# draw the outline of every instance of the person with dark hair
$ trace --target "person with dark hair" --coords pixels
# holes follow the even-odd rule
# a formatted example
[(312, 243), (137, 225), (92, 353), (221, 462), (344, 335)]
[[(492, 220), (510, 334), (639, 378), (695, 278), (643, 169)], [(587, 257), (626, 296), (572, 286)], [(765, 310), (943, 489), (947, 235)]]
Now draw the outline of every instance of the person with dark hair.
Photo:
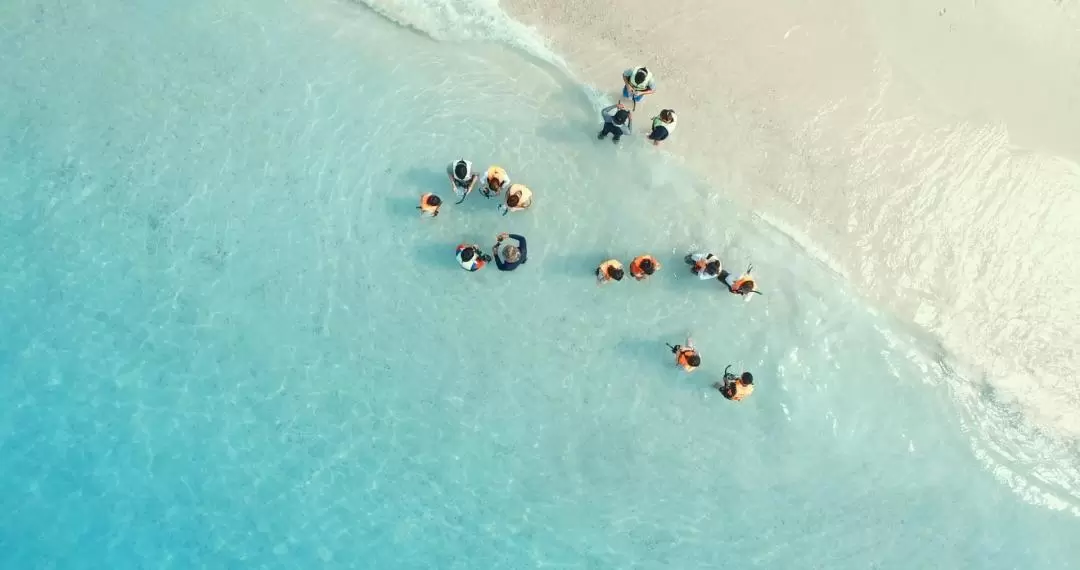
[(483, 254), (479, 246), (474, 244), (459, 244), (456, 249), (456, 259), (463, 269), (472, 272), (482, 269), (487, 263), (491, 261), (491, 257), (486, 254)]
[(666, 140), (675, 129), (677, 125), (677, 116), (673, 110), (669, 109), (665, 109), (652, 119), (652, 128), (647, 138), (652, 141), (654, 146), (658, 146), (660, 142)]
[(613, 134), (613, 143), (617, 144), (623, 135), (632, 133), (632, 120), (631, 113), (620, 103), (601, 109), (601, 116), (604, 121), (604, 125), (597, 138), (602, 140), (609, 134)]
[(733, 294), (745, 296), (749, 299), (750, 294), (763, 294), (756, 289), (757, 284), (755, 278), (751, 275), (752, 265), (750, 265), (744, 273), (736, 279), (733, 274), (723, 270), (719, 273), (718, 278), (727, 288)]
[[(504, 271), (513, 271), (521, 265), (527, 263), (527, 244), (525, 238), (519, 234), (501, 233), (497, 236), (497, 240), (493, 250), (493, 257), (498, 269)], [(518, 241), (518, 246), (508, 244), (503, 247), (502, 252), (502, 256), (499, 255), (499, 248), (503, 241), (508, 238)]]
[(452, 184), (452, 189), (455, 194), (460, 197), (459, 203), (465, 199), (475, 186), (480, 176), (473, 172), (472, 163), (462, 158), (449, 164), (447, 168), (447, 174)]
[(661, 268), (660, 262), (650, 255), (645, 254), (637, 257), (630, 263), (630, 272), (632, 277), (639, 281), (644, 280)]
[(692, 372), (700, 366), (701, 362), (701, 358), (694, 345), (692, 338), (688, 337), (684, 345), (667, 345), (675, 356), (675, 362), (687, 372)]
[(524, 185), (515, 183), (510, 186), (506, 194), (505, 204), (500, 204), (500, 209), (505, 216), (510, 212), (515, 212), (522, 211), (530, 207), (532, 203), (532, 191)]
[(722, 266), (718, 257), (711, 253), (697, 253), (693, 254), (688, 254), (683, 260), (691, 266), (691, 271), (702, 280), (713, 279), (718, 277), (722, 272)]
[(621, 281), (624, 275), (624, 271), (620, 261), (613, 259), (609, 259), (600, 264), (595, 271), (598, 286), (613, 281)]
[(636, 68), (628, 69), (623, 72), (623, 78), (624, 84), (620, 101), (623, 99), (630, 99), (636, 110), (636, 103), (641, 101), (645, 96), (655, 92), (656, 83), (652, 74), (646, 67), (642, 66)]
[(732, 365), (728, 365), (725, 369), (722, 383), (717, 381), (713, 386), (726, 398), (735, 401), (740, 401), (752, 394), (754, 389), (753, 380), (753, 375), (749, 372), (744, 372), (737, 377), (729, 372)]
[(442, 202), (440, 197), (432, 193), (424, 193), (420, 199), (420, 205), (416, 208), (420, 210), (420, 215), (423, 216), (436, 217), (439, 213)]

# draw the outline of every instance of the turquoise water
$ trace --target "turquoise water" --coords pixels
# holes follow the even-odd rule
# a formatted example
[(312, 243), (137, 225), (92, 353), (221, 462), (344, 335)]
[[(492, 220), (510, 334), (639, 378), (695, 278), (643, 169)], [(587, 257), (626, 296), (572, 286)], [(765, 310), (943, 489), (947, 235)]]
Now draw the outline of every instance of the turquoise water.
[[(829, 273), (782, 236), (683, 173), (662, 154), (628, 139), (620, 149), (592, 138), (599, 122), (593, 101), (560, 72), (495, 45), (437, 43), (348, 4), (196, 0), (186, 3), (106, 1), (83, 6), (17, 1), (0, 7), (0, 239), (0, 375), (0, 508), (0, 568), (1068, 568), (1080, 560), (1077, 517), (1026, 502), (984, 466), (942, 381), (885, 319), (870, 313)], [(537, 193), (531, 212), (502, 217), (479, 195), (422, 222), (413, 208), (420, 193), (434, 189), (449, 198), (442, 169), (460, 155), (503, 166)], [(767, 295), (745, 304), (686, 274), (678, 259), (697, 247), (718, 251), (736, 267), (752, 260)], [(529, 237), (530, 262), (512, 274), (462, 272), (452, 257), (459, 241), (489, 243), (500, 230)], [(648, 250), (667, 265), (651, 282), (595, 287), (590, 270), (605, 257), (629, 258)], [(751, 400), (735, 405), (706, 390), (729, 361), (753, 370), (759, 386)], [(663, 345), (691, 331), (705, 363), (692, 377), (675, 370)]]

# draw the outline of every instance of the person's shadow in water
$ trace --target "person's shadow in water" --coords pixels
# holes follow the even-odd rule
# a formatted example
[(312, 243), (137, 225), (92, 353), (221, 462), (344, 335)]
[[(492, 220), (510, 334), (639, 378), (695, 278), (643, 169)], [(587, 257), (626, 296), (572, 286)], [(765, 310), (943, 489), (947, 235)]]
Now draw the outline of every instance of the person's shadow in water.
[(455, 269), (459, 269), (455, 257), (455, 253), (456, 243), (440, 242), (433, 242), (416, 247), (415, 255), (416, 260), (434, 269), (450, 271)]
[[(595, 271), (600, 263), (612, 257), (610, 254), (605, 254), (599, 251), (594, 253), (584, 253), (578, 252), (563, 256), (557, 259), (548, 260), (548, 264), (556, 271), (565, 276), (595, 279)], [(624, 279), (629, 278), (628, 274)]]

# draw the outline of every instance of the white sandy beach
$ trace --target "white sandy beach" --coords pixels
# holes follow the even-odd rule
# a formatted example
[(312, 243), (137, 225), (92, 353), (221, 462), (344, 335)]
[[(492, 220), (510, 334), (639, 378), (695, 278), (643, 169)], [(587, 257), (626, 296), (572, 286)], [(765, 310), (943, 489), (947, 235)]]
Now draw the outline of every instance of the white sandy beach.
[[(863, 4), (846, 0), (826, 4), (795, 1), (753, 2), (674, 0), (670, 2), (503, 0), (502, 8), (547, 36), (579, 77), (616, 97), (623, 68), (647, 64), (657, 76), (659, 90), (640, 107), (639, 124), (663, 107), (678, 110), (681, 124), (666, 149), (682, 156), (716, 184), (804, 243), (872, 300), (938, 335), (948, 351), (976, 367), (964, 371), (975, 381), (985, 372), (998, 400), (1017, 402), (1038, 425), (1080, 437), (1080, 386), (1074, 374), (1080, 367), (1080, 165), (1080, 36), (1077, 5), (1042, 0), (1024, 5), (995, 0)], [(975, 415), (994, 429), (1011, 429), (1011, 421)], [(949, 387), (962, 399), (984, 389), (967, 385)]]

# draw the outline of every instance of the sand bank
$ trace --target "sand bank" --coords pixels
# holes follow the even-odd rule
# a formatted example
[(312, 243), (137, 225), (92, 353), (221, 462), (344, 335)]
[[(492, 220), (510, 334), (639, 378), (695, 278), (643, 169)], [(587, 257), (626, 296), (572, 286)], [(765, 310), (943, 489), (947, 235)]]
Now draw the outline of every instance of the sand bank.
[[(1080, 222), (1080, 64), (1077, 7), (1046, 0), (1021, 7), (999, 0), (885, 3), (872, 7), (846, 0), (826, 4), (794, 1), (767, 2), (502, 0), (504, 10), (545, 34), (579, 77), (615, 97), (622, 68), (648, 64), (658, 77), (659, 91), (645, 102), (641, 119), (666, 106), (680, 112), (680, 127), (667, 149), (683, 157), (715, 184), (803, 242), (874, 302), (934, 333), (967, 369), (968, 385), (951, 387), (962, 398), (1018, 403), (1038, 425), (1080, 437), (1080, 385), (1074, 377), (1080, 366)], [(978, 409), (972, 415), (1001, 431), (1001, 418), (980, 417)], [(993, 389), (978, 387), (983, 373)]]

